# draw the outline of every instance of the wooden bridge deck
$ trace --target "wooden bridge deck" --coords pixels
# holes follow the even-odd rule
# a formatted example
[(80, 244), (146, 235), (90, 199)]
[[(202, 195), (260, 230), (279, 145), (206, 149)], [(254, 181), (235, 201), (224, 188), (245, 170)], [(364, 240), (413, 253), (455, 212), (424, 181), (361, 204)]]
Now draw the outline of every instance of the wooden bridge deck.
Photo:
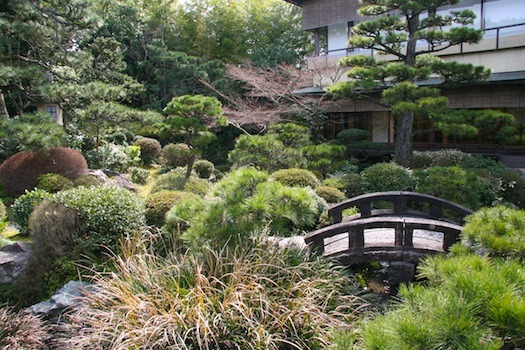
[[(446, 252), (459, 238), (465, 216), (471, 214), (470, 210), (455, 203), (431, 196), (412, 192), (383, 192), (359, 196), (333, 206), (329, 211), (333, 224), (309, 234), (304, 238), (305, 242), (310, 245), (311, 249), (326, 257), (335, 259), (346, 265), (355, 264), (370, 261), (405, 261), (416, 262), (420, 257), (441, 252)], [(360, 213), (343, 220), (343, 210), (357, 206)], [(377, 202), (390, 202), (392, 209), (376, 210), (372, 209)]]

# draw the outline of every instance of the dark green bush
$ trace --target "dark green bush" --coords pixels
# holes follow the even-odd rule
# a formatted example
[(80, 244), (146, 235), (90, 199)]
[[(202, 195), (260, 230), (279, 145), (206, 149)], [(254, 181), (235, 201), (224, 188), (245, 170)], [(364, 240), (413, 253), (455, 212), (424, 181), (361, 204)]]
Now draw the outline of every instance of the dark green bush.
[(503, 172), (507, 170), (506, 165), (499, 161), (489, 158), (484, 157), (480, 155), (470, 155), (463, 158), (460, 165), (462, 168), (473, 171), (480, 170), (489, 174), (493, 176), (499, 177)]
[(138, 167), (132, 167), (128, 169), (130, 174), (133, 182), (138, 184), (142, 184), (146, 183), (146, 181), (149, 175), (149, 170)]
[(427, 279), (426, 286), (419, 285), (403, 286), (399, 290), (400, 303), (387, 313), (367, 323), (362, 334), (362, 342), (358, 348), (383, 350), (398, 349), (481, 349), (491, 350), (504, 349), (517, 349), (525, 347), (525, 271), (522, 264), (512, 260), (500, 261), (474, 255), (467, 255), (450, 258), (440, 256), (429, 258), (422, 262), (419, 271), (421, 277)]
[(205, 160), (199, 160), (195, 162), (193, 169), (197, 174), (200, 178), (207, 179), (209, 179), (212, 174), (214, 173), (215, 169), (215, 167), (213, 163), (209, 161)]
[(345, 185), (341, 179), (337, 178), (329, 178), (324, 180), (323, 179), (322, 185), (330, 187), (335, 188), (343, 192), (347, 191)]
[(32, 191), (26, 191), (26, 193), (16, 199), (12, 207), (13, 211), (13, 220), (20, 232), (20, 234), (29, 234), (29, 218), (34, 209), (43, 201), (50, 198), (52, 194), (40, 189), (36, 189)]
[(318, 178), (310, 171), (303, 169), (294, 168), (290, 169), (282, 169), (275, 172), (270, 176), (275, 180), (287, 186), (291, 186), (308, 187), (315, 188), (319, 186), (320, 182)]
[(229, 161), (237, 168), (245, 166), (252, 166), (272, 172), (281, 169), (300, 167), (306, 162), (300, 151), (296, 148), (286, 147), (278, 137), (274, 135), (255, 136), (247, 135), (241, 135), (237, 140), (234, 148), (229, 155)]
[(176, 144), (168, 144), (162, 148), (162, 156), (166, 165), (172, 167), (179, 167), (186, 166), (189, 162), (194, 156), (194, 154), (188, 145), (181, 143)]
[(363, 190), (369, 193), (374, 192), (397, 191), (414, 191), (417, 185), (417, 180), (410, 170), (393, 163), (379, 163), (365, 169), (361, 174), (361, 178)]
[(369, 131), (361, 129), (347, 129), (338, 133), (336, 137), (337, 137), (337, 141), (341, 144), (345, 145), (351, 143), (368, 140), (372, 137)]
[(152, 194), (147, 197), (145, 201), (145, 214), (148, 224), (154, 225), (160, 228), (164, 223), (166, 213), (177, 203), (184, 199), (188, 199), (197, 201), (199, 197), (193, 193), (188, 192), (164, 190)]
[(175, 169), (165, 174), (160, 175), (154, 183), (151, 192), (153, 193), (158, 192), (163, 190), (182, 191), (192, 192), (201, 196), (205, 196), (211, 189), (211, 184), (209, 181), (192, 176), (189, 178), (187, 180), (180, 170)]
[(153, 161), (157, 160), (161, 153), (161, 145), (159, 141), (155, 139), (151, 138), (141, 137), (137, 137), (134, 144), (140, 147), (140, 157), (144, 164), (148, 165), (152, 163)]
[(320, 172), (323, 176), (336, 171), (349, 164), (345, 157), (345, 147), (340, 145), (332, 145), (324, 143), (326, 144), (312, 145), (304, 147), (301, 150), (307, 161), (306, 164), (309, 170)]
[(270, 124), (268, 135), (275, 135), (276, 138), (282, 142), (285, 147), (299, 148), (304, 147), (311, 144), (309, 131), (307, 127), (302, 125), (291, 123), (280, 123), (276, 124)]
[(468, 247), (479, 253), (488, 253), (493, 256), (510, 257), (518, 258), (525, 261), (525, 210), (515, 210), (501, 205), (491, 208), (483, 208), (467, 218), (465, 226), (462, 232), (462, 244)]
[(413, 152), (412, 163), (412, 168), (415, 169), (424, 169), (429, 167), (432, 166), (433, 160), (431, 153), (432, 152), (425, 152), (415, 151)]
[(344, 201), (346, 198), (343, 192), (336, 188), (327, 186), (320, 186), (315, 189), (315, 192), (329, 203), (338, 203)]
[[(332, 180), (340, 182), (343, 186), (343, 192), (350, 198), (363, 194), (361, 179), (361, 175), (358, 173), (351, 173), (337, 172), (332, 174), (332, 178), (326, 180), (332, 181)], [(328, 185), (334, 187), (339, 188), (337, 184), (336, 186), (328, 184)]]
[(73, 182), (67, 178), (59, 174), (49, 173), (47, 174), (43, 174), (38, 177), (37, 181), (38, 183), (37, 188), (44, 190), (50, 193), (55, 193), (64, 190), (69, 189), (73, 187)]
[(81, 237), (85, 240), (85, 244), (91, 248), (97, 250), (101, 244), (112, 249), (116, 249), (118, 240), (126, 235), (134, 232), (140, 229), (145, 223), (144, 210), (144, 205), (141, 199), (135, 194), (125, 189), (113, 186), (101, 186), (99, 187), (80, 187), (55, 194), (51, 199), (54, 203), (63, 204), (78, 211), (83, 223)]
[(515, 205), (520, 208), (525, 208), (525, 179), (521, 176), (511, 171), (505, 171), (501, 173), (501, 179), (502, 183), (501, 190), (501, 194), (504, 201)]
[(431, 167), (424, 170), (416, 170), (415, 174), (419, 180), (418, 192), (424, 193), (450, 200), (474, 210), (479, 208), (484, 205), (490, 205), (496, 198), (497, 189), (492, 186), (473, 172), (455, 166), (453, 167)]

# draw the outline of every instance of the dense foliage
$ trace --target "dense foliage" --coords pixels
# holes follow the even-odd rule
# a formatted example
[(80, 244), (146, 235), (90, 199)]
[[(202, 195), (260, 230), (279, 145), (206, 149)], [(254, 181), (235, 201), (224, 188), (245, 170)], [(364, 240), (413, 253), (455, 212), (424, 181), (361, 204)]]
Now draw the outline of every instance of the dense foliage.
[(293, 168), (291, 169), (282, 169), (275, 172), (271, 175), (272, 179), (281, 183), (287, 186), (291, 186), (308, 187), (315, 188), (319, 186), (320, 182), (318, 178), (311, 172), (304, 169)]
[(411, 191), (415, 190), (417, 184), (417, 180), (410, 170), (393, 163), (378, 163), (364, 170), (361, 174), (362, 185), (365, 192), (405, 191)]
[(49, 173), (40, 175), (37, 179), (37, 188), (41, 189), (50, 193), (55, 193), (73, 187), (73, 182), (67, 178), (59, 174)]
[(29, 234), (29, 218), (34, 209), (41, 203), (45, 200), (50, 198), (51, 194), (46, 191), (42, 189), (36, 189), (32, 191), (28, 191), (16, 199), (12, 207), (13, 211), (13, 218), (14, 222), (19, 230), (21, 234)]
[(145, 201), (145, 214), (147, 223), (159, 227), (163, 226), (166, 213), (181, 200), (198, 200), (199, 198), (195, 193), (188, 192), (164, 190), (152, 194), (147, 197)]

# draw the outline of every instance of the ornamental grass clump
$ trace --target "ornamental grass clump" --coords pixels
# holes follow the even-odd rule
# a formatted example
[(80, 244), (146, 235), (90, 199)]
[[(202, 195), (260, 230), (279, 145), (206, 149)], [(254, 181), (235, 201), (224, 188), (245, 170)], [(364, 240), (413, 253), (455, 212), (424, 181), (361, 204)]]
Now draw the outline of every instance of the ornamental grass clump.
[(24, 350), (35, 349), (43, 350), (48, 349), (47, 342), (51, 337), (51, 327), (35, 315), (30, 314), (18, 313), (6, 308), (0, 308), (0, 349)]
[(338, 269), (331, 267), (328, 262), (316, 259), (311, 260), (302, 252), (295, 250), (278, 250), (262, 244), (217, 251), (205, 249), (200, 260), (191, 255), (171, 254), (164, 258), (150, 253), (144, 248), (137, 248), (138, 242), (127, 242), (128, 247), (121, 250), (131, 253), (115, 258), (115, 271), (109, 275), (95, 276), (95, 290), (87, 295), (87, 305), (79, 307), (69, 318), (71, 337), (62, 340), (65, 348), (98, 350), (137, 349), (251, 349), (255, 350), (326, 349), (331, 340), (333, 330), (349, 327), (362, 301), (354, 295), (355, 284)]

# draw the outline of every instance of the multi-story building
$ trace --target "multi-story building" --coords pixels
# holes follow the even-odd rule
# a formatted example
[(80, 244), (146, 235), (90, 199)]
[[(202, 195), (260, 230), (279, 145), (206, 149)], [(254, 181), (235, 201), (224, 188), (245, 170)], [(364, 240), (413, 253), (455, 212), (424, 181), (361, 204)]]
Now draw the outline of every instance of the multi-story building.
[[(525, 0), (462, 0), (456, 5), (451, 5), (438, 9), (438, 12), (445, 13), (452, 10), (471, 9), (477, 14), (473, 27), (483, 30), (484, 38), (479, 44), (455, 46), (438, 53), (442, 59), (485, 66), (492, 69), (492, 75), (486, 83), (442, 91), (449, 98), (451, 107), (456, 108), (478, 109), (487, 108), (500, 110), (513, 114), (517, 121), (517, 133), (514, 143), (505, 146), (499, 145), (488, 135), (472, 139), (448, 139), (433, 129), (430, 120), (417, 120), (415, 126), (418, 130), (414, 137), (414, 148), (450, 147), (461, 148), (471, 152), (506, 155), (510, 161), (509, 155), (525, 155)], [(374, 55), (374, 51), (349, 47), (348, 40), (352, 34), (351, 27), (365, 19), (358, 14), (359, 2), (355, 0), (285, 0), (303, 8), (303, 29), (314, 33), (315, 43), (315, 52), (308, 59), (308, 67), (321, 72), (321, 84), (328, 85), (347, 76), (336, 73), (337, 62), (341, 57), (352, 55)], [(327, 133), (328, 137), (336, 135), (338, 131), (348, 128), (363, 128), (371, 131), (372, 141), (385, 143), (392, 145), (395, 141), (395, 123), (387, 108), (379, 103), (374, 103), (369, 100), (343, 100), (327, 106), (333, 122)]]

